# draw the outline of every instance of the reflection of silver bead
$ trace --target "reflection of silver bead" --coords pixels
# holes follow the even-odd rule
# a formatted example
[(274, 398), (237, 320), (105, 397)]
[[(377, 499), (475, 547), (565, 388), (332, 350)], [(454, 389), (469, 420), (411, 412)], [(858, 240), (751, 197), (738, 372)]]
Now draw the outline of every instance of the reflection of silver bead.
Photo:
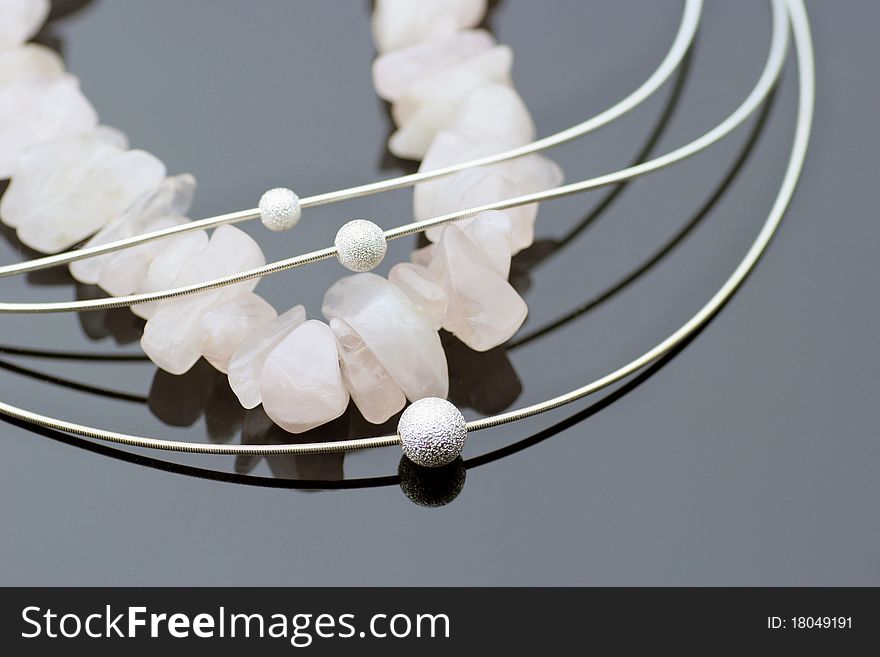
[(467, 438), (467, 425), (461, 413), (453, 404), (443, 399), (430, 397), (418, 400), (411, 404), (400, 417), (397, 430), (404, 454), (415, 463), (427, 467), (438, 467), (452, 462), (461, 452)]
[(435, 468), (426, 468), (415, 464), (405, 456), (401, 456), (398, 472), (399, 484), (406, 497), (419, 506), (428, 507), (439, 507), (448, 504), (458, 497), (464, 486), (466, 477), (466, 469), (463, 461), (460, 456), (447, 465)]
[(364, 219), (355, 219), (343, 225), (339, 230), (335, 239), (335, 245), (339, 262), (348, 269), (355, 272), (366, 272), (372, 270), (382, 262), (387, 249), (387, 243), (384, 233), (381, 228), (374, 223)]
[(273, 231), (284, 231), (293, 228), (298, 222), (301, 216), (301, 209), (298, 196), (291, 189), (278, 187), (268, 190), (262, 196), (259, 202), (259, 208), (261, 221), (265, 227)]

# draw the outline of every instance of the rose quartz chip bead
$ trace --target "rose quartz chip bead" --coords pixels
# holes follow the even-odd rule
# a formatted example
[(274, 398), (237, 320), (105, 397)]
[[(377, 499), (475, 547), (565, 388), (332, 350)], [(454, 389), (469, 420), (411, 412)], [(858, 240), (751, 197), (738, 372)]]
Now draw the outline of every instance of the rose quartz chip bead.
[[(187, 222), (185, 216), (191, 205), (196, 185), (195, 178), (190, 174), (183, 174), (165, 179), (157, 190), (142, 202), (135, 205), (102, 228), (86, 242), (85, 247), (93, 247)], [(75, 279), (85, 284), (98, 284), (115, 296), (127, 294), (139, 289), (143, 283), (152, 258), (169, 246), (169, 240), (150, 243), (70, 263), (69, 270)], [(140, 275), (135, 278), (133, 272), (123, 273), (128, 267), (132, 270), (144, 268)], [(119, 278), (121, 274), (128, 280), (122, 283)]]
[(380, 52), (388, 52), (448, 35), (460, 29), (474, 27), (482, 20), (487, 8), (487, 0), (419, 0), (415, 3), (411, 0), (376, 0), (372, 20), (373, 38)]
[(457, 226), (451, 224), (445, 228), (437, 245), (430, 268), (431, 272), (440, 279), (448, 297), (448, 307), (443, 320), (443, 328), (452, 333), (474, 351), (486, 351), (506, 341), (519, 329), (527, 315), (527, 305), (499, 271), (485, 250), (476, 244)]
[[(193, 231), (164, 241), (163, 247), (152, 259), (137, 293), (151, 293), (173, 288), (175, 280), (185, 264), (206, 248), (209, 242), (209, 237), (206, 231)], [(146, 319), (151, 318), (162, 303), (154, 301), (131, 306), (132, 313)]]
[[(141, 344), (144, 351), (157, 366), (173, 374), (181, 374), (190, 369), (201, 356), (200, 343), (200, 322), (203, 315), (212, 305), (251, 290), (257, 285), (257, 279), (184, 297), (162, 301), (145, 326)], [(260, 248), (253, 239), (241, 230), (229, 224), (217, 228), (212, 235), (207, 247), (186, 261), (172, 283), (171, 288), (184, 286), (262, 266), (266, 260)]]
[[(530, 155), (506, 162), (465, 170), (449, 176), (416, 185), (414, 193), (414, 213), (417, 220), (423, 219), (538, 191), (560, 185), (564, 177), (559, 165), (540, 155)], [(420, 171), (426, 171), (489, 155), (512, 148), (515, 144), (496, 141), (480, 142), (453, 132), (441, 132), (434, 140), (420, 167)], [(511, 247), (514, 253), (530, 246), (534, 239), (534, 224), (537, 213), (537, 204), (505, 209), (512, 223)], [(426, 230), (427, 237), (434, 242), (438, 239), (442, 227)], [(467, 226), (474, 219), (465, 219), (455, 223), (460, 227)]]
[(446, 359), (438, 334), (423, 311), (410, 301), (405, 293), (387, 280), (375, 274), (363, 273), (346, 277), (336, 282), (325, 294), (322, 309), (324, 316), (329, 319), (338, 318), (344, 320), (358, 335), (408, 399), (414, 400), (430, 396), (447, 396), (449, 383)]
[(277, 313), (272, 305), (253, 292), (245, 292), (224, 301), (220, 301), (209, 308), (202, 316), (198, 327), (200, 352), (207, 361), (221, 372), (227, 373), (229, 362), (240, 345), (257, 330), (277, 318)]
[(512, 52), (508, 46), (498, 45), (458, 64), (433, 75), (413, 85), (392, 104), (392, 117), (399, 128), (388, 141), (388, 149), (397, 156), (412, 159), (422, 159), (436, 133), (447, 128), (454, 123), (458, 112), (470, 94), (481, 87), (491, 84), (511, 85), (510, 74), (512, 63)]
[(0, 24), (0, 51), (22, 44), (36, 35), (48, 16), (51, 6), (49, 0), (0, 0), (0, 10), (3, 16), (3, 20)]
[(412, 86), (438, 72), (456, 65), (495, 46), (495, 38), (484, 30), (465, 30), (441, 38), (387, 53), (377, 58), (374, 62), (372, 72), (377, 95), (390, 102), (397, 100)]
[(239, 345), (229, 360), (227, 367), (230, 386), (244, 408), (250, 409), (259, 405), (262, 400), (260, 390), (260, 375), (264, 364), (271, 351), (295, 329), (306, 320), (305, 308), (301, 305), (297, 305), (270, 321), (257, 326)]
[(264, 411), (279, 426), (292, 433), (301, 433), (330, 421), (344, 413), (349, 401), (349, 392), (343, 380), (335, 338), (329, 326), (317, 320), (308, 320), (296, 328), (271, 350), (264, 363), (260, 375), (260, 392)]
[(346, 386), (350, 393), (352, 400), (367, 421), (376, 424), (381, 424), (401, 410), (406, 402), (406, 397), (385, 368), (360, 336), (347, 322), (337, 317), (330, 319), (329, 325), (336, 339), (341, 369)]
[(443, 318), (446, 312), (448, 301), (445, 291), (439, 282), (426, 267), (412, 263), (398, 263), (390, 270), (388, 278), (390, 282), (403, 291), (412, 302), (422, 310), (435, 330), (439, 330), (442, 326)]
[(40, 252), (53, 253), (69, 248), (117, 218), (155, 192), (165, 178), (165, 165), (151, 154), (138, 150), (126, 150), (106, 137), (107, 133), (93, 132), (86, 134), (58, 139), (32, 147), (17, 158), (12, 182), (0, 201), (0, 216), (5, 224), (17, 228), (17, 235), (24, 244)]

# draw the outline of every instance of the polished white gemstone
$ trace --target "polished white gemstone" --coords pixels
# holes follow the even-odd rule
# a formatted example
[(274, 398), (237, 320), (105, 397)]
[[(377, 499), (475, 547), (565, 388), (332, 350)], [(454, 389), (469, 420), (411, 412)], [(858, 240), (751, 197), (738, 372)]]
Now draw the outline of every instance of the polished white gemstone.
[(346, 385), (356, 406), (367, 421), (376, 424), (381, 424), (402, 409), (407, 398), (357, 332), (344, 320), (334, 317), (328, 322), (337, 342), (341, 369)]
[(0, 0), (0, 41), (0, 50), (4, 50), (26, 42), (37, 34), (48, 16), (51, 6), (49, 0)]
[[(162, 247), (152, 260), (142, 283), (138, 290), (139, 293), (150, 293), (172, 288), (174, 281), (186, 262), (190, 260), (205, 249), (209, 242), (209, 235), (204, 230), (186, 233), (163, 241)], [(133, 313), (148, 320), (155, 313), (161, 302), (149, 302), (130, 306)]]
[(379, 97), (389, 101), (395, 101), (415, 84), (430, 76), (487, 50), (495, 45), (495, 38), (485, 30), (464, 30), (447, 36), (390, 52), (380, 56), (374, 61), (372, 70), (374, 86)]
[(425, 268), (429, 267), (435, 248), (434, 244), (429, 244), (413, 251), (410, 254), (410, 261), (414, 264)]
[(397, 156), (421, 160), (436, 134), (452, 125), (462, 104), (471, 92), (480, 87), (493, 83), (510, 85), (512, 54), (508, 46), (498, 45), (453, 67), (444, 70), (412, 86), (392, 105), (392, 116), (399, 130), (392, 135), (388, 143), (389, 150)]
[[(474, 159), (481, 158), (514, 148), (516, 143), (504, 140), (492, 140), (471, 137), (447, 130), (437, 135), (420, 166), (419, 171), (427, 171)], [(524, 189), (536, 191), (558, 185), (563, 181), (564, 175), (558, 165), (549, 159), (539, 155), (529, 155), (483, 167), (501, 174), (515, 182)], [(420, 215), (425, 213), (436, 195), (446, 186), (447, 178), (441, 178), (420, 183), (416, 186), (415, 212)]]
[[(157, 190), (142, 202), (134, 205), (121, 216), (107, 224), (85, 243), (85, 248), (98, 246), (156, 230), (183, 222), (184, 216), (190, 207), (196, 186), (195, 178), (190, 174), (182, 174), (177, 176), (166, 178)], [(124, 257), (128, 251), (138, 251), (142, 253), (157, 253), (169, 245), (168, 240), (161, 240), (130, 249), (76, 261), (69, 265), (70, 272), (76, 280), (88, 284), (98, 284), (103, 268), (112, 260), (119, 262), (120, 256)], [(126, 294), (139, 288), (140, 284), (130, 290), (118, 294)], [(153, 244), (158, 248), (152, 249)]]
[(415, 402), (406, 409), (399, 420), (397, 433), (400, 438), (403, 452), (412, 462), (425, 467), (438, 467), (449, 464), (459, 456), (466, 442), (468, 434), (466, 421), (458, 408), (446, 400), (439, 398), (425, 398)]
[(486, 351), (500, 345), (511, 337), (522, 324), (527, 314), (527, 307), (524, 301), (508, 282), (495, 269), (487, 253), (475, 244), (456, 225), (448, 225), (444, 229), (438, 242), (430, 271), (441, 280), (449, 300), (442, 327), (452, 333), (474, 351)]
[(10, 177), (14, 170), (17, 157), (33, 145), (59, 137), (93, 130), (98, 119), (94, 109), (80, 91), (77, 78), (65, 72), (63, 61), (55, 51), (41, 45), (29, 43), (9, 50), (0, 50), (0, 179)]
[(322, 322), (315, 320), (308, 320), (295, 329), (275, 346), (268, 355), (261, 370), (259, 387), (264, 411), (274, 422), (287, 431), (294, 433), (301, 433), (327, 422), (341, 415), (348, 405), (349, 395), (340, 370), (336, 341), (330, 328)]
[(94, 133), (58, 139), (32, 147), (17, 159), (13, 180), (0, 202), (0, 213), (4, 222), (17, 228), (17, 235), (24, 244), (41, 252), (52, 253), (68, 248), (115, 219), (156, 191), (165, 177), (165, 168), (161, 161), (148, 153), (137, 150), (124, 151)]
[(337, 250), (337, 257), (340, 263), (349, 270), (356, 272), (367, 272), (378, 266), (383, 260), (387, 250), (387, 242), (382, 228), (370, 221), (363, 219), (355, 219), (344, 224), (337, 233), (334, 243)]
[(259, 376), (266, 358), (273, 348), (292, 331), (306, 320), (305, 308), (301, 305), (297, 305), (274, 319), (255, 328), (236, 349), (228, 363), (228, 374), (229, 384), (242, 406), (249, 409), (258, 406), (261, 402)]
[(273, 231), (285, 231), (291, 229), (299, 222), (302, 213), (298, 196), (291, 189), (278, 187), (268, 190), (260, 197), (259, 207), (261, 222), (267, 228)]
[(18, 163), (20, 156), (36, 145), (62, 137), (88, 132), (97, 125), (97, 112), (80, 90), (78, 77), (65, 73), (53, 78), (27, 79), (18, 80), (0, 86), (0, 179), (9, 178), (20, 171)]
[(419, 265), (405, 262), (394, 265), (391, 269), (388, 277), (389, 281), (403, 291), (412, 302), (422, 310), (435, 330), (440, 330), (446, 310), (448, 301), (445, 291), (439, 281), (432, 275), (428, 269)]
[(507, 45), (496, 45), (487, 50), (419, 81), (404, 92), (399, 99), (392, 104), (392, 117), (396, 125), (402, 126), (413, 120), (421, 108), (447, 106), (454, 110), (460, 109), (471, 95), (487, 85), (511, 85), (512, 51)]
[(508, 143), (512, 146), (519, 146), (533, 141), (535, 137), (535, 124), (524, 102), (518, 93), (508, 85), (498, 84), (489, 84), (476, 88), (465, 97), (449, 129), (476, 142), (499, 141)]
[(416, 3), (411, 0), (377, 0), (373, 9), (372, 22), (372, 29), (374, 40), (380, 52), (395, 50), (449, 35), (461, 29), (473, 27), (479, 24), (486, 12), (487, 0), (420, 0)]
[(114, 127), (102, 124), (96, 126), (88, 132), (97, 138), (106, 143), (110, 144), (123, 151), (129, 149), (130, 144), (127, 135), (121, 130)]
[[(258, 281), (253, 280), (226, 287), (163, 301), (146, 324), (141, 342), (143, 350), (157, 366), (173, 374), (181, 374), (190, 369), (200, 357), (200, 344), (199, 323), (204, 312), (216, 303), (253, 289)], [(184, 286), (262, 266), (265, 262), (265, 258), (259, 246), (247, 234), (231, 225), (222, 225), (214, 231), (207, 247), (184, 263), (172, 284), (172, 288)]]
[(213, 305), (202, 315), (198, 329), (201, 355), (220, 372), (227, 372), (229, 362), (235, 352), (245, 340), (261, 327), (267, 325), (277, 317), (277, 313), (271, 304), (253, 292), (246, 292)]
[[(540, 155), (530, 155), (490, 166), (476, 168), (418, 184), (414, 192), (414, 213), (417, 221), (467, 208), (555, 187), (563, 181), (562, 171), (554, 162)], [(514, 144), (498, 142), (480, 142), (455, 133), (445, 131), (437, 135), (420, 167), (420, 171), (427, 171), (507, 150)], [(532, 244), (534, 237), (534, 222), (537, 212), (537, 204), (505, 209), (512, 225), (512, 252), (516, 253)], [(433, 228), (425, 232), (429, 239), (436, 240), (441, 228)], [(465, 219), (456, 223), (461, 227), (466, 226), (473, 219)]]
[[(479, 167), (459, 172), (451, 176), (446, 187), (435, 199), (429, 216), (438, 216), (477, 206), (484, 205), (530, 193), (528, 189), (519, 185), (513, 180), (495, 171)], [(538, 208), (537, 203), (507, 208), (504, 211), (510, 219), (512, 227), (511, 247), (513, 253), (517, 253), (534, 242), (534, 226)], [(431, 242), (437, 240), (442, 228), (437, 227), (426, 230), (426, 235)], [(462, 228), (473, 221), (472, 217), (455, 222)]]
[(502, 278), (507, 279), (510, 271), (512, 248), (512, 223), (507, 213), (503, 211), (485, 211), (476, 215), (473, 220), (464, 226), (463, 231), (468, 238), (485, 252), (492, 267)]
[(0, 50), (0, 89), (16, 81), (28, 80), (33, 81), (41, 80), (50, 81), (63, 75), (65, 71), (63, 60), (54, 50), (39, 44), (28, 43), (8, 50)]
[(216, 293), (203, 294), (187, 300), (164, 301), (145, 325), (141, 341), (141, 346), (144, 352), (157, 367), (169, 373), (179, 375), (185, 373), (196, 363), (200, 356), (199, 343), (199, 323), (202, 315), (217, 299)]
[[(44, 190), (52, 187), (52, 196), (59, 196), (71, 191), (84, 175), (87, 167), (106, 160), (123, 151), (103, 137), (103, 133), (93, 133), (64, 137), (29, 149), (17, 159), (14, 179), (0, 199), (0, 219), (8, 226), (16, 228), (33, 213), (33, 207), (45, 202)], [(70, 176), (72, 170), (76, 170), (76, 175)]]
[[(160, 241), (153, 241), (134, 247), (121, 250), (107, 255), (108, 259), (101, 268), (98, 279), (97, 284), (113, 296), (121, 296), (131, 294), (140, 289), (146, 279), (152, 259), (168, 245)], [(158, 219), (146, 225), (146, 230), (161, 230), (178, 225), (184, 220), (180, 217), (169, 217)]]
[(410, 400), (431, 396), (446, 396), (448, 392), (448, 376), (446, 358), (437, 333), (424, 313), (408, 299), (404, 292), (385, 279), (375, 274), (365, 273), (346, 277), (336, 282), (325, 294), (321, 312), (328, 318), (338, 317), (344, 320), (359, 334), (378, 360)]
[[(478, 167), (459, 172), (449, 177), (448, 185), (435, 199), (429, 216), (437, 216), (522, 195), (521, 189), (513, 181), (499, 173), (485, 168)], [(515, 252), (530, 245), (534, 239), (534, 225), (537, 209), (535, 204), (505, 209), (513, 228), (512, 246)], [(426, 234), (429, 240), (436, 242), (443, 230), (442, 226), (429, 229)], [(473, 216), (455, 222), (458, 227), (463, 228), (473, 221)]]

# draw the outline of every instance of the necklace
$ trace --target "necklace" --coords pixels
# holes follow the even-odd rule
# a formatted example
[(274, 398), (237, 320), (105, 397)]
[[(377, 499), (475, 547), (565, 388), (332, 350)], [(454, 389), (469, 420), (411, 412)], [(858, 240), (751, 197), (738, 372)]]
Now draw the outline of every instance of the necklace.
[[(782, 67), (787, 41), (789, 18), (792, 24), (798, 56), (800, 95), (797, 130), (788, 169), (777, 199), (760, 233), (743, 260), (723, 286), (697, 314), (665, 340), (641, 356), (603, 378), (568, 393), (529, 407), (466, 423), (456, 409), (443, 400), (431, 399), (413, 404), (402, 416), (398, 435), (364, 439), (300, 445), (204, 445), (139, 437), (92, 428), (36, 414), (2, 403), (0, 410), (14, 417), (64, 431), (138, 446), (194, 452), (247, 454), (310, 453), (348, 450), (402, 443), (407, 454), (426, 465), (436, 465), (456, 457), (467, 432), (498, 425), (540, 413), (581, 398), (629, 375), (655, 361), (688, 337), (720, 308), (742, 281), (765, 248), (777, 226), (794, 188), (804, 157), (812, 111), (812, 54), (806, 17), (800, 2), (772, 2), (774, 24), (772, 45), (765, 70), (752, 93), (730, 117), (706, 135), (671, 153), (651, 161), (605, 176), (425, 220), (385, 232), (385, 238), (389, 239), (436, 227), (486, 211), (517, 207), (538, 201), (551, 199), (623, 180), (652, 171), (695, 153), (727, 134), (753, 112), (772, 87)], [(3, 304), (0, 309), (5, 312), (55, 312), (119, 306), (171, 298), (237, 283), (337, 255), (337, 246), (243, 273), (150, 295), (135, 295), (83, 303), (63, 304)]]

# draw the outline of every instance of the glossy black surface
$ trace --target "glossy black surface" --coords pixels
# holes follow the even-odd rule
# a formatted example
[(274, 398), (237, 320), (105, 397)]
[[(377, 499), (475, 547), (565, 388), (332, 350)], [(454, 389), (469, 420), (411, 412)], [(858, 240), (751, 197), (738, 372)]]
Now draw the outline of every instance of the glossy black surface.
[[(427, 480), (401, 466), (396, 448), (329, 456), (253, 458), (196, 457), (124, 451), (3, 421), (0, 475), (0, 584), (728, 584), (880, 584), (879, 451), (874, 411), (878, 370), (875, 181), (877, 166), (876, 3), (811, 3), (817, 52), (818, 106), (809, 159), (791, 209), (766, 257), (725, 309), (686, 347), (627, 384), (547, 415), (471, 436), (462, 462)], [(200, 182), (193, 218), (252, 206), (265, 188), (286, 184), (306, 195), (410, 171), (412, 166), (385, 154), (390, 118), (372, 90), (369, 2), (93, 1), (50, 24), (40, 39), (58, 46), (102, 117), (167, 163), (170, 173), (193, 171)], [(596, 378), (636, 356), (670, 333), (708, 299), (739, 261), (769, 209), (787, 159), (794, 122), (796, 79), (791, 67), (770, 104), (731, 137), (691, 160), (631, 184), (542, 205), (537, 244), (516, 259), (514, 281), (531, 308), (526, 324), (507, 346), (482, 355), (448, 341), (453, 397), (470, 418), (532, 403)], [(259, 411), (243, 413), (222, 376), (203, 363), (182, 378), (159, 373), (138, 351), (140, 324), (127, 310), (85, 315), (2, 316), (0, 390), (9, 402), (57, 416), (136, 433), (199, 441), (288, 441)], [(542, 3), (504, 0), (494, 5), (487, 25), (515, 50), (514, 76), (542, 135), (561, 129), (613, 105), (647, 77), (672, 43), (681, 3), (609, 0)], [(761, 70), (769, 42), (769, 13), (763, 2), (707, 2), (703, 26), (686, 68), (654, 98), (611, 127), (549, 153), (573, 181), (673, 149), (717, 124), (746, 96)], [(308, 211), (295, 231), (277, 238), (250, 224), (270, 260), (326, 245), (344, 220), (364, 215), (387, 227), (410, 220), (410, 190)], [(316, 316), (323, 291), (343, 272), (327, 262), (262, 281), (259, 291), (281, 309), (303, 302)], [(54, 271), (0, 281), (2, 299), (61, 300), (99, 294)], [(302, 440), (383, 433), (351, 413)], [(29, 256), (5, 227), (0, 245), (3, 263)], [(405, 258), (414, 240), (394, 241), (385, 265)]]

